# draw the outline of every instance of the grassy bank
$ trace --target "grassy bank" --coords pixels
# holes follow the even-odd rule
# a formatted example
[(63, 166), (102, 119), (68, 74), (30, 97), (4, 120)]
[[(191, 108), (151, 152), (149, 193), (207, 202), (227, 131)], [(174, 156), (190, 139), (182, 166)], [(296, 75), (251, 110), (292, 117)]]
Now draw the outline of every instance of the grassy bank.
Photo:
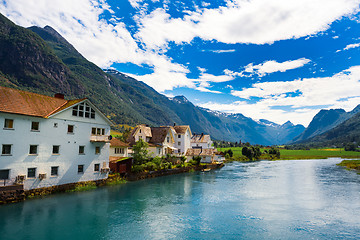
[(355, 170), (359, 170), (360, 172), (360, 160), (344, 160), (340, 163), (336, 165), (345, 167), (350, 170), (354, 169)]
[[(344, 151), (344, 149), (336, 148), (335, 149), (329, 148), (324, 148), (320, 149), (300, 150), (294, 150), (280, 149), (280, 160), (285, 160), (308, 159), (324, 159), (332, 157), (351, 158), (360, 158), (360, 152), (350, 151)], [(243, 157), (242, 152), (241, 154), (242, 148), (240, 147), (235, 147), (233, 148), (218, 148), (219, 151), (225, 151), (231, 149), (233, 152), (235, 158), (238, 158)], [(263, 152), (269, 149), (262, 148), (261, 151)], [(266, 156), (263, 158), (267, 159)]]

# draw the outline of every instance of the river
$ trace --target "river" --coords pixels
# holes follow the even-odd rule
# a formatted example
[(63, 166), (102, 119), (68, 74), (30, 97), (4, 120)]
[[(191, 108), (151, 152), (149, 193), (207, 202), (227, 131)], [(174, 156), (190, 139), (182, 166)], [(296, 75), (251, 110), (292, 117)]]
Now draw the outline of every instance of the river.
[(40, 199), (34, 199), (19, 203), (0, 206), (0, 239), (34, 239), (41, 240), (66, 239), (238, 239), (360, 239), (360, 176), (353, 171), (348, 171), (336, 165), (342, 159), (329, 159), (328, 160), (266, 161), (247, 163), (232, 162), (221, 169), (208, 172), (196, 172), (126, 183), (121, 185), (101, 188), (87, 192), (57, 194)]

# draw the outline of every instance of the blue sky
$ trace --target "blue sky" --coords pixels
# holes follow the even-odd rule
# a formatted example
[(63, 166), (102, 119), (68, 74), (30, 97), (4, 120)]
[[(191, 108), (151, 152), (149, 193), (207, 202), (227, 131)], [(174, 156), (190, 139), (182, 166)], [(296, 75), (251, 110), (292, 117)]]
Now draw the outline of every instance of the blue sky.
[(88, 59), (103, 68), (114, 68), (148, 84), (159, 92), (169, 96), (183, 95), (198, 106), (231, 113), (241, 113), (254, 119), (266, 119), (280, 124), (289, 120), (296, 124), (300, 123), (306, 126), (320, 109), (343, 108), (348, 111), (360, 103), (360, 35), (359, 0), (185, 0), (181, 1), (175, 0), (51, 0), (0, 0), (0, 12), (19, 25), (26, 27), (34, 25), (42, 27), (49, 25), (53, 27), (71, 43)]

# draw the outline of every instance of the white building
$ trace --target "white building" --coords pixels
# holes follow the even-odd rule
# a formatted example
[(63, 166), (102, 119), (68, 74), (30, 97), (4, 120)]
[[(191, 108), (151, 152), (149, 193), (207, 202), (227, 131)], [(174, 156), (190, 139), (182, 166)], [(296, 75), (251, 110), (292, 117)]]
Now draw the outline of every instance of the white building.
[(145, 141), (149, 144), (149, 154), (153, 156), (153, 157), (158, 156), (164, 156), (167, 154), (173, 154), (178, 153), (178, 149), (175, 145), (175, 138), (176, 132), (174, 128), (169, 126), (159, 127), (150, 127), (143, 125), (138, 125), (133, 129), (132, 133), (128, 137), (127, 141), (131, 146), (135, 145), (138, 140), (141, 139)]
[(61, 94), (51, 97), (3, 87), (0, 88), (0, 184), (11, 185), (15, 183), (23, 183), (25, 190), (77, 182), (105, 179), (108, 175), (110, 126), (112, 123), (87, 99), (65, 100)]
[(118, 157), (116, 158), (128, 157), (128, 152), (129, 144), (126, 143), (116, 138), (112, 138), (110, 142), (110, 157)]
[(214, 148), (213, 145), (213, 143), (211, 139), (210, 135), (198, 134), (194, 134), (191, 138), (191, 147), (194, 148), (198, 148), (207, 149)]
[(176, 132), (175, 143), (174, 147), (178, 148), (179, 149), (178, 152), (182, 155), (184, 155), (189, 148), (191, 148), (191, 138), (192, 134), (190, 128), (191, 127), (187, 125), (183, 125), (181, 126), (176, 126), (172, 127), (174, 128)]

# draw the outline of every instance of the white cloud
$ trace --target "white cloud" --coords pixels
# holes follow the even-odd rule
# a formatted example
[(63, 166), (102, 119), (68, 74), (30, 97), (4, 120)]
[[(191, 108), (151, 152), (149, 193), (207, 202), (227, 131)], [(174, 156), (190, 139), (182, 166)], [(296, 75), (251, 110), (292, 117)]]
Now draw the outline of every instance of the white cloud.
[(328, 29), (331, 23), (345, 16), (349, 16), (359, 11), (359, 0), (250, 0), (228, 0), (226, 6), (215, 9), (202, 9), (192, 12), (187, 12), (187, 15), (182, 18), (173, 18), (166, 12), (162, 9), (156, 9), (150, 14), (138, 19), (140, 30), (137, 36), (147, 47), (152, 49), (163, 48), (170, 40), (178, 44), (185, 43), (190, 43), (195, 37), (199, 37), (204, 40), (214, 40), (225, 43), (246, 43), (261, 44), (272, 43), (276, 41), (303, 37), (316, 34)]
[(245, 68), (244, 72), (252, 74), (251, 75), (251, 76), (255, 74), (259, 75), (261, 77), (266, 75), (267, 74), (277, 72), (284, 72), (288, 70), (299, 68), (310, 62), (310, 60), (305, 58), (300, 58), (300, 59), (289, 61), (282, 62), (280, 63), (273, 60), (267, 61), (261, 64), (257, 65), (253, 65), (253, 63), (248, 64)]
[[(294, 123), (300, 123), (306, 125), (310, 122), (313, 116), (324, 106), (329, 106), (329, 108), (343, 108), (348, 111), (351, 110), (360, 103), (360, 66), (354, 66), (331, 77), (299, 79), (287, 82), (266, 82), (253, 84), (251, 88), (246, 88), (240, 91), (232, 90), (232, 95), (246, 99), (250, 99), (254, 97), (261, 99), (254, 103), (246, 101), (237, 101), (231, 104), (206, 103), (201, 106), (215, 110), (242, 113), (247, 116), (257, 119), (264, 118), (279, 123), (283, 123), (289, 119)], [(289, 111), (280, 110), (283, 106), (292, 109)]]
[(343, 50), (348, 50), (353, 48), (357, 48), (360, 47), (360, 43), (356, 43), (354, 44), (350, 44), (346, 46)]
[(237, 51), (234, 49), (230, 49), (228, 50), (212, 50), (212, 52), (217, 53), (229, 53)]
[(343, 51), (345, 51), (351, 49), (360, 47), (360, 43), (355, 43), (353, 44), (349, 44), (344, 48), (341, 50), (337, 50), (336, 53)]

